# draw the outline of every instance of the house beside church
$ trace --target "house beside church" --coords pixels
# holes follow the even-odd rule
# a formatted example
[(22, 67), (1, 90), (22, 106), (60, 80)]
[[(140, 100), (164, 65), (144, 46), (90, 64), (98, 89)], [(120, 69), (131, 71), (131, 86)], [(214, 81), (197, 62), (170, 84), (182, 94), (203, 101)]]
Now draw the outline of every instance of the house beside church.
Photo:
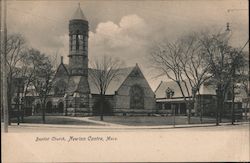
[[(77, 115), (75, 116), (90, 115), (97, 115), (100, 113), (99, 106), (100, 105), (99, 98), (99, 93), (97, 88), (94, 83), (94, 79), (90, 76), (91, 72), (96, 70), (89, 68), (88, 61), (88, 41), (89, 25), (87, 20), (79, 6), (69, 22), (69, 64), (64, 64), (62, 57), (61, 62), (57, 70), (53, 80), (53, 86), (46, 103), (46, 114)], [(105, 97), (104, 108), (104, 114), (110, 115), (125, 114), (146, 114), (155, 112), (155, 95), (143, 74), (138, 64), (134, 64), (136, 66), (123, 68), (120, 68), (121, 76), (111, 82), (107, 89)], [(33, 114), (37, 114), (41, 113), (41, 104), (38, 99), (34, 101)]]
[[(188, 110), (187, 109), (184, 98), (180, 89), (178, 85), (175, 81), (170, 81), (166, 82), (162, 81), (161, 82), (155, 91), (156, 99), (156, 112), (160, 114), (171, 114), (175, 113), (175, 115), (187, 115)], [(217, 102), (216, 89), (215, 85), (214, 85), (209, 82), (206, 82), (201, 85), (199, 92), (196, 95), (197, 108), (196, 111), (194, 106), (191, 112), (192, 115), (200, 115), (201, 112), (203, 116), (214, 116), (217, 108)], [(241, 118), (243, 110), (242, 107), (242, 100), (245, 96), (242, 90), (238, 89), (239, 90), (235, 90), (236, 95), (235, 98), (235, 105), (234, 103), (236, 117), (238, 114), (238, 118)], [(222, 111), (224, 115), (230, 117), (231, 115), (232, 97), (232, 93), (228, 92), (225, 97), (224, 108)], [(191, 101), (193, 100), (190, 94), (188, 94), (188, 88), (189, 92), (192, 90), (191, 86), (186, 82), (187, 85), (187, 90), (183, 81), (180, 83), (187, 101)]]

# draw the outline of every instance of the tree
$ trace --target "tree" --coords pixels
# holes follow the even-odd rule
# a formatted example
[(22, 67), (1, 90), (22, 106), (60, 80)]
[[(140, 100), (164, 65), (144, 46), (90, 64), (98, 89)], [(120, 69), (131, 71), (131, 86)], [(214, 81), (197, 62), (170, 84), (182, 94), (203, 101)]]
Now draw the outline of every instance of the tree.
[[(216, 125), (219, 125), (219, 122), (221, 122), (222, 114), (222, 110), (224, 110), (224, 105), (226, 94), (232, 89), (233, 94), (232, 105), (234, 104), (234, 84), (237, 82), (236, 77), (236, 73), (238, 69), (242, 66), (243, 55), (240, 49), (234, 48), (229, 45), (229, 41), (230, 37), (229, 37), (228, 33), (221, 33), (212, 35), (205, 33), (207, 34), (203, 34), (200, 40), (202, 44), (203, 53), (205, 58), (207, 62), (210, 66), (209, 71), (212, 75), (212, 81), (216, 86), (217, 101), (216, 118)], [(234, 121), (233, 118), (233, 112), (234, 106), (232, 106), (232, 121)]]
[[(7, 78), (7, 90), (8, 88), (7, 96), (8, 100), (9, 116), (11, 116), (11, 114), (10, 114), (12, 110), (11, 111), (12, 106), (11, 105), (12, 99), (14, 95), (15, 91), (14, 86), (13, 79), (19, 75), (18, 72), (19, 72), (17, 67), (23, 57), (24, 52), (25, 48), (25, 41), (23, 37), (19, 34), (12, 34), (7, 36), (6, 53), (6, 62), (7, 68), (6, 66)], [(9, 119), (9, 124), (10, 122), (10, 117)]]
[(24, 116), (25, 104), (29, 99), (27, 98), (27, 94), (29, 93), (31, 88), (32, 88), (35, 75), (35, 62), (37, 53), (36, 50), (32, 49), (27, 49), (24, 53), (19, 64), (18, 71), (17, 69), (20, 78), (23, 84), (20, 91), (22, 92), (21, 97), (20, 96), (21, 100), (22, 120), (23, 123)]
[[(191, 87), (191, 91), (194, 110), (196, 115), (198, 111), (197, 106), (198, 102), (196, 99), (197, 92), (200, 96), (200, 88), (207, 80), (211, 78), (211, 73), (209, 73), (209, 63), (206, 62), (203, 55), (201, 42), (200, 42), (198, 33), (192, 33), (194, 34), (187, 35), (180, 39), (180, 45), (183, 49), (179, 59), (181, 64), (181, 67), (184, 73), (184, 77), (186, 78), (188, 83)], [(202, 110), (200, 107), (200, 119), (202, 123)]]
[(99, 92), (100, 96), (100, 109), (101, 113), (100, 116), (100, 120), (103, 121), (103, 114), (104, 97), (106, 93), (106, 91), (112, 81), (118, 79), (121, 74), (122, 76), (120, 69), (123, 64), (123, 63), (121, 60), (117, 59), (107, 56), (103, 56), (100, 60), (96, 59), (92, 64), (92, 71), (90, 71), (90, 76), (93, 80), (95, 85)]
[(30, 61), (32, 64), (31, 72), (30, 76), (32, 81), (32, 84), (34, 87), (38, 97), (40, 99), (42, 107), (42, 118), (44, 124), (45, 122), (45, 107), (46, 101), (49, 95), (49, 93), (52, 87), (52, 80), (54, 73), (53, 65), (49, 57), (48, 57), (36, 50), (32, 49), (29, 52), (30, 56), (29, 57)]
[(152, 61), (155, 68), (160, 71), (160, 76), (165, 75), (179, 86), (181, 93), (183, 97), (188, 110), (187, 117), (188, 115), (188, 123), (190, 123), (191, 114), (191, 110), (194, 105), (194, 102), (196, 98), (196, 95), (200, 88), (203, 83), (211, 77), (208, 71), (208, 65), (204, 60), (202, 56), (201, 49), (201, 44), (199, 40), (198, 34), (189, 34), (191, 35), (183, 36), (173, 43), (166, 42), (162, 43), (155, 47), (151, 53)]

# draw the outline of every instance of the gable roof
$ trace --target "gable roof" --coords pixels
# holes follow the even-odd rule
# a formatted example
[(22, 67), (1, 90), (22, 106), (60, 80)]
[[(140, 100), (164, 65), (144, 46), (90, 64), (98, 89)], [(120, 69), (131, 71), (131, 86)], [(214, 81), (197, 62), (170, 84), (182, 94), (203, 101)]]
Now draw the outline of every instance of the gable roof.
[[(122, 84), (132, 71), (135, 68), (133, 67), (129, 67), (125, 68), (120, 68), (119, 71), (120, 74), (119, 77), (111, 81), (106, 91), (106, 95), (111, 95), (115, 94), (115, 90), (116, 92)], [(89, 72), (88, 70), (89, 76), (88, 78), (90, 90), (91, 94), (99, 94), (99, 92), (97, 86), (95, 85), (94, 78), (89, 74), (93, 72), (91, 71), (98, 71), (95, 69), (90, 69), (89, 67)]]
[[(161, 82), (155, 91), (156, 98), (166, 98), (166, 91), (168, 88), (172, 90), (174, 93), (172, 97), (174, 98), (178, 97), (182, 97), (182, 94), (180, 89), (177, 83), (173, 81), (163, 82), (162, 80)], [(183, 91), (185, 96), (188, 96), (188, 94), (185, 87), (184, 82), (181, 82), (181, 87), (182, 85)], [(190, 90), (190, 88), (191, 88), (189, 84), (187, 84), (188, 89)]]
[[(130, 74), (134, 72), (132, 71), (140, 67), (137, 65), (132, 67), (120, 68), (119, 71), (120, 76), (116, 78), (111, 81), (106, 91), (106, 95), (114, 95), (115, 93), (121, 86)], [(80, 89), (84, 87), (83, 85), (86, 85), (86, 81), (85, 83), (86, 78), (85, 77), (77, 76), (70, 76), (67, 87), (67, 91), (68, 93), (77, 91), (79, 92), (83, 92)], [(98, 94), (100, 93), (96, 85), (95, 86), (94, 78), (90, 74), (94, 71), (98, 71), (98, 70), (90, 68), (88, 70), (88, 76), (89, 90), (91, 94)], [(61, 63), (59, 66), (57, 72), (60, 68), (61, 72), (62, 70), (66, 72), (68, 77), (69, 75), (67, 68), (68, 70), (68, 65), (66, 64)], [(87, 91), (86, 89), (85, 91)]]
[[(157, 98), (166, 98), (166, 91), (168, 88), (174, 91), (174, 95), (171, 97), (176, 98), (178, 98), (183, 97), (180, 89), (178, 85), (175, 81), (166, 81), (168, 82), (161, 81), (161, 82), (155, 91), (156, 97)], [(200, 94), (206, 95), (205, 94), (211, 95), (215, 95), (215, 89), (213, 85), (202, 84), (200, 88)], [(181, 86), (183, 90), (184, 95), (187, 97), (188, 95), (188, 93), (185, 86), (184, 82), (181, 82)], [(188, 89), (190, 94), (192, 93), (191, 91), (192, 89), (189, 83), (190, 82), (186, 82), (187, 86)]]
[(54, 77), (56, 78), (59, 77), (64, 76), (68, 76), (69, 74), (67, 69), (67, 65), (66, 65), (62, 63), (58, 66), (58, 67)]

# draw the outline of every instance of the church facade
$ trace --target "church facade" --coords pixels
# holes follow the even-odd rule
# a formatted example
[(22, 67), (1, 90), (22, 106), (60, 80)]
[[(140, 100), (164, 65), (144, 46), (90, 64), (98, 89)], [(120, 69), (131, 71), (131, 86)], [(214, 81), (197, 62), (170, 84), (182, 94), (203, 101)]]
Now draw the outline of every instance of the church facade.
[[(54, 76), (52, 89), (46, 103), (46, 113), (51, 114), (73, 115), (77, 116), (88, 115), (96, 115), (100, 112), (99, 108), (100, 102), (100, 96), (97, 88), (94, 83), (93, 79), (90, 74), (94, 69), (89, 68), (88, 63), (88, 39), (89, 25), (87, 20), (79, 6), (69, 22), (69, 64), (63, 64), (63, 59), (61, 56), (61, 62), (57, 69), (55, 76)], [(132, 67), (121, 68), (120, 71), (122, 75), (118, 79), (111, 81), (107, 89), (104, 100), (104, 114), (110, 115), (125, 114), (147, 114), (155, 112), (155, 95), (139, 67), (137, 63)], [(39, 100), (35, 100), (33, 111), (33, 114), (39, 114), (41, 110)]]

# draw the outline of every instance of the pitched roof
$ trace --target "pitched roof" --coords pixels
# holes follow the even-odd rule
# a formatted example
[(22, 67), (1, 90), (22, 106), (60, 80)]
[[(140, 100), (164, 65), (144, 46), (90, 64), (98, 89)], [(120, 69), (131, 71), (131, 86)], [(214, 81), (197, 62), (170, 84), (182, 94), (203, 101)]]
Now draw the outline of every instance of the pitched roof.
[(68, 65), (66, 65), (63, 63), (61, 63), (58, 67), (55, 74), (55, 78), (63, 76), (68, 76)]
[[(178, 85), (175, 81), (171, 81), (165, 82), (161, 81), (161, 82), (155, 91), (156, 97), (157, 98), (166, 98), (166, 91), (168, 88), (174, 91), (174, 95), (171, 97), (175, 98), (179, 97), (183, 97), (180, 89)], [(200, 89), (200, 94), (204, 94), (215, 95), (215, 89), (213, 85), (211, 85), (203, 84)], [(183, 92), (186, 97), (188, 96), (188, 95), (184, 82), (181, 82), (181, 87), (183, 88)], [(189, 91), (190, 94), (192, 89), (188, 82), (185, 83), (187, 83), (187, 87)]]
[(75, 12), (71, 18), (71, 20), (87, 20), (83, 13), (81, 9), (80, 4), (79, 4)]
[[(125, 68), (120, 68), (119, 73), (120, 74), (119, 77), (111, 81), (106, 91), (107, 96), (108, 95), (112, 95), (116, 93), (114, 92), (117, 91), (122, 84), (135, 67), (127, 67)], [(67, 92), (72, 92), (79, 91), (79, 90), (82, 86), (79, 85), (85, 85), (86, 83), (82, 80), (87, 80), (83, 77), (79, 76), (71, 76), (67, 88)], [(90, 68), (88, 70), (89, 75), (88, 76), (88, 81), (91, 95), (92, 94), (97, 94), (101, 93), (99, 92), (97, 87), (95, 84), (94, 79), (91, 74), (93, 70), (94, 71), (98, 71), (98, 70)], [(68, 65), (67, 64), (63, 64), (63, 66), (66, 70), (68, 69)]]
[[(165, 98), (166, 96), (166, 91), (168, 88), (172, 90), (174, 93), (173, 97), (172, 95), (173, 98), (178, 97), (182, 97), (182, 94), (180, 89), (176, 82), (172, 81), (165, 82), (161, 81), (161, 82), (156, 90), (155, 89), (156, 98)], [(183, 89), (184, 95), (187, 96), (188, 94), (185, 88), (185, 86), (183, 82), (181, 82), (181, 85)], [(186, 85), (188, 86), (188, 89), (190, 89), (190, 85)]]
[[(126, 68), (121, 68), (119, 71), (119, 75), (120, 73), (119, 77), (111, 81), (106, 91), (106, 95), (111, 95), (115, 94), (115, 90), (116, 92), (128, 76), (132, 71), (135, 68), (133, 67), (128, 67)], [(89, 67), (89, 76), (88, 78), (90, 90), (91, 94), (99, 94), (98, 88), (95, 84), (94, 79), (92, 76), (93, 75), (90, 75), (92, 71), (96, 71), (96, 69), (90, 69)]]

